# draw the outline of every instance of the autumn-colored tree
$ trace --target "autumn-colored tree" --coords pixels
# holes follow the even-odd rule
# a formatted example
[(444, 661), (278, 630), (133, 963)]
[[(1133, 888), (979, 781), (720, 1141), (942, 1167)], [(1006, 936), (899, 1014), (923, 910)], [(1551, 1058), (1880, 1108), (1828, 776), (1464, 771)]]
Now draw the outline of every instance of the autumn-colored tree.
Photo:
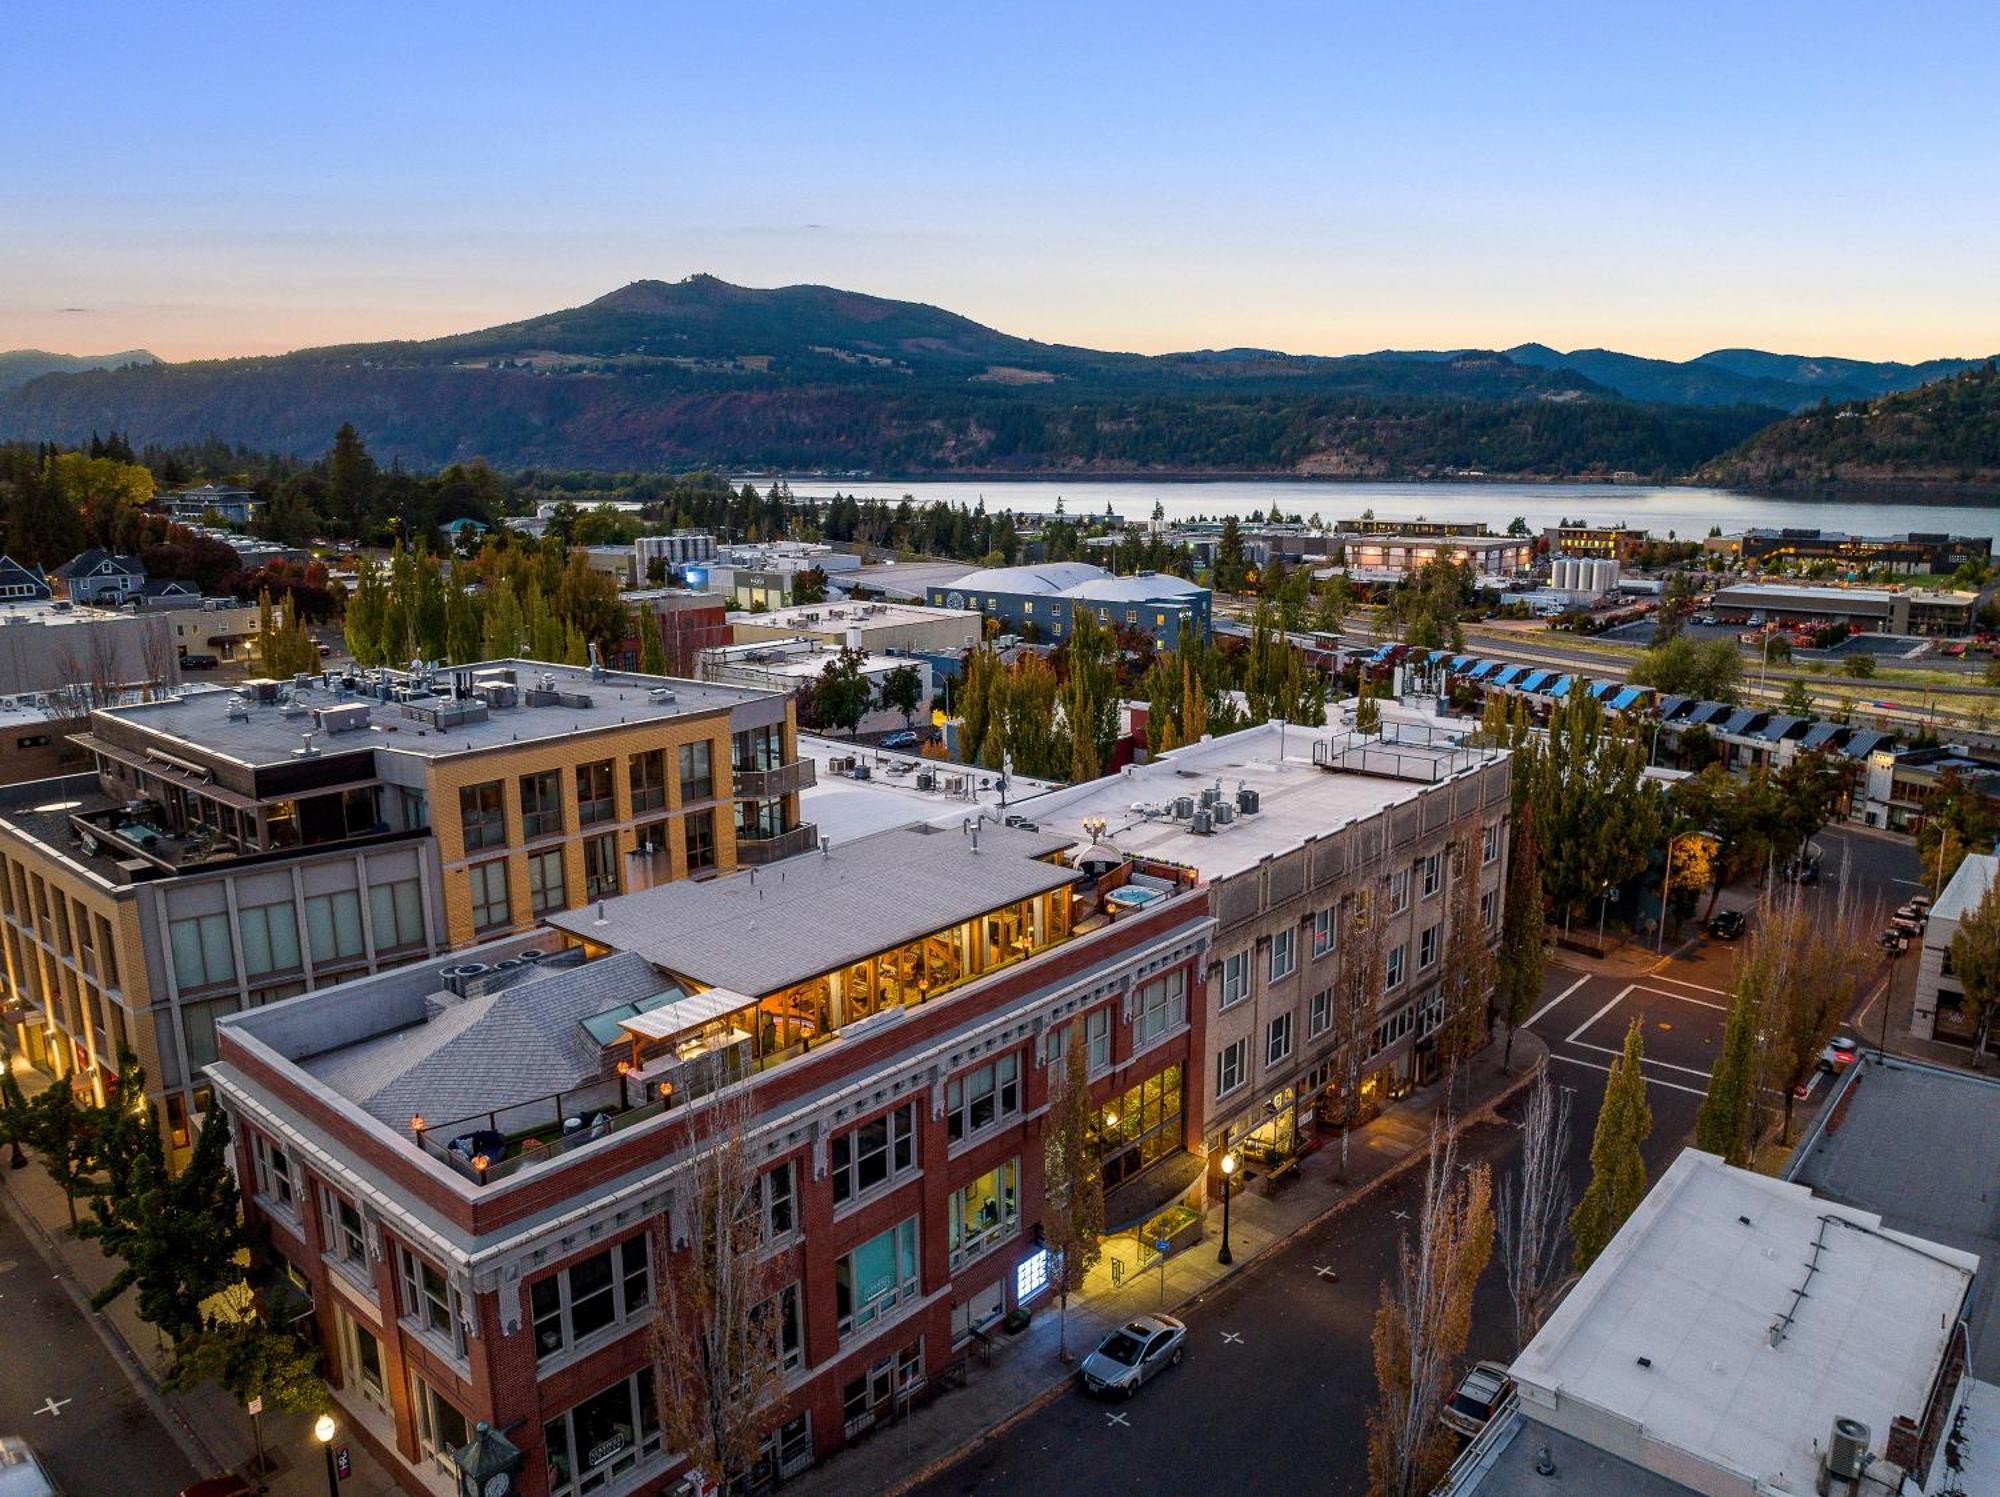
[(1489, 1040), (1496, 965), (1491, 947), (1492, 933), (1482, 918), (1480, 878), (1481, 826), (1475, 817), (1462, 824), (1452, 845), (1444, 853), (1450, 873), (1442, 972), (1439, 988), (1442, 1010), (1437, 1047), (1451, 1083), (1455, 1085), (1471, 1056)]
[(1960, 916), (1950, 946), (1952, 969), (1962, 986), (1964, 1016), (1975, 1030), (1976, 1053), (1983, 1054), (1996, 1000), (2000, 1000), (2000, 878), (1989, 883), (1978, 904)]
[(1621, 1056), (1612, 1063), (1590, 1150), (1591, 1178), (1568, 1223), (1574, 1245), (1574, 1268), (1579, 1273), (1586, 1271), (1642, 1200), (1648, 1184), (1642, 1149), (1651, 1132), (1652, 1120), (1642, 1068), (1643, 1037), (1636, 1017), (1629, 1025)]
[(1069, 1296), (1081, 1288), (1090, 1269), (1099, 1261), (1104, 1223), (1104, 1202), (1098, 1112), (1089, 1095), (1088, 1052), (1080, 1021), (1071, 1024), (1061, 1077), (1051, 1077), (1050, 1111), (1045, 1126), (1045, 1235), (1047, 1248), (1057, 1258), (1056, 1283), (1060, 1304), (1059, 1357), (1068, 1361), (1066, 1310)]
[(1375, 891), (1365, 887), (1343, 901), (1338, 908), (1336, 930), (1337, 952), (1332, 993), (1332, 1034), (1341, 1102), (1339, 1179), (1346, 1179), (1351, 1131), (1359, 1118), (1361, 1081), (1376, 1024), (1385, 975), (1386, 953), (1385, 924), (1376, 905)]
[(1763, 974), (1759, 1021), (1762, 1084), (1778, 1092), (1782, 1099), (1782, 1142), (1790, 1143), (1795, 1093), (1815, 1072), (1826, 1045), (1857, 1002), (1879, 955), (1849, 895), (1849, 868), (1843, 862), (1830, 905), (1823, 893), (1810, 905), (1795, 884), (1783, 898), (1765, 903), (1753, 919), (1746, 955), (1753, 972)]
[(1368, 1423), (1370, 1497), (1413, 1497), (1428, 1492), (1450, 1463), (1457, 1442), (1436, 1418), (1450, 1391), (1470, 1337), (1473, 1294), (1492, 1254), (1496, 1233), (1489, 1168), (1482, 1163), (1461, 1169), (1449, 1119), (1433, 1122), (1427, 1172), (1414, 1231), (1402, 1236), (1394, 1278), (1383, 1284), (1371, 1337), (1378, 1392)]
[(1548, 1307), (1560, 1261), (1570, 1200), (1567, 1166), (1571, 1123), (1569, 1089), (1555, 1086), (1545, 1055), (1538, 1063), (1521, 1124), (1518, 1164), (1512, 1176), (1501, 1183), (1497, 1195), (1498, 1238), (1513, 1317), (1517, 1351), (1531, 1339)]

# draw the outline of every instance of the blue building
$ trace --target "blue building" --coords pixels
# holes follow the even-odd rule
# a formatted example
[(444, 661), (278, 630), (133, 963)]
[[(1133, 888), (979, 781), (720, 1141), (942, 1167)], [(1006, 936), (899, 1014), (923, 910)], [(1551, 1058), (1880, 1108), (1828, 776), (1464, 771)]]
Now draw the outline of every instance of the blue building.
[(1045, 643), (1057, 643), (1069, 632), (1074, 608), (1087, 607), (1106, 625), (1131, 628), (1149, 634), (1162, 648), (1173, 648), (1185, 626), (1204, 641), (1211, 635), (1211, 593), (1207, 588), (1170, 574), (1145, 572), (1119, 577), (1087, 562), (1060, 562), (981, 570), (927, 589), (927, 601), (933, 606), (974, 610), (998, 622), (998, 632), (1016, 634)]

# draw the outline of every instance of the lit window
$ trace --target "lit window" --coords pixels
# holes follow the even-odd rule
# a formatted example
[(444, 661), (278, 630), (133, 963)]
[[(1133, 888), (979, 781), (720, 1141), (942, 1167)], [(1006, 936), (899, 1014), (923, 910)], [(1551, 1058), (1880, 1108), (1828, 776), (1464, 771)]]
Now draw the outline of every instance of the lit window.
[(953, 1270), (976, 1258), (1018, 1230), (1018, 1159), (1011, 1159), (952, 1193), (947, 1222), (950, 1264)]
[(1322, 958), (1333, 950), (1337, 937), (1337, 908), (1331, 906), (1314, 913), (1312, 920), (1312, 937), (1311, 954), (1314, 959)]

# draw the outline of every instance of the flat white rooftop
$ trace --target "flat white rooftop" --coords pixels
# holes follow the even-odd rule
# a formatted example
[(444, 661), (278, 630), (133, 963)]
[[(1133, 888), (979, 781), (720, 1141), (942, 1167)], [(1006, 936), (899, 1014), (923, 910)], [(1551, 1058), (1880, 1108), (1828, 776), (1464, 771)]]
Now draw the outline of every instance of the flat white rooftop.
[[(799, 735), (800, 756), (816, 761), (817, 783), (801, 793), (801, 819), (815, 824), (821, 836), (840, 843), (889, 828), (984, 812), (992, 819), (1017, 809), (1032, 820), (1037, 798), (1056, 788), (1058, 783), (1017, 775), (1008, 781), (1003, 798), (997, 771), (872, 748), (868, 745), (803, 733)], [(852, 766), (835, 771), (834, 764), (865, 766), (867, 778), (856, 778)]]
[(974, 611), (886, 601), (797, 605), (765, 612), (731, 611), (729, 622), (774, 629), (838, 633), (854, 626), (866, 631), (940, 621), (963, 621), (970, 635), (979, 634), (981, 616)]
[(1969, 853), (1963, 860), (1930, 913), (1933, 919), (1959, 920), (1978, 906), (2000, 873), (2000, 855)]
[(1878, 1454), (1896, 1415), (1920, 1419), (1978, 1264), (1977, 1256), (1884, 1228), (1881, 1216), (1816, 1197), (1805, 1187), (1729, 1167), (1712, 1154), (1682, 1153), (1512, 1366), (1524, 1414), (1706, 1491), (1740, 1489), (1810, 1493), (1835, 1417), (1854, 1417), (1870, 1427)]

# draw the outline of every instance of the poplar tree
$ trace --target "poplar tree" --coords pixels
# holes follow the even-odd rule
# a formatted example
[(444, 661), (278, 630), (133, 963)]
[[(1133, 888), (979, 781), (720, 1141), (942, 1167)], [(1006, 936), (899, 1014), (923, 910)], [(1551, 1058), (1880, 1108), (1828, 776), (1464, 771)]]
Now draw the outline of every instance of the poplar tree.
[(494, 583), (494, 591), (483, 620), (483, 656), (489, 659), (507, 659), (521, 656), (526, 646), (527, 624), (518, 595), (510, 583), (502, 581)]
[(467, 664), (482, 658), (481, 648), (484, 634), (481, 599), (454, 573), (446, 595), (445, 629), (446, 643), (444, 658), (456, 664)]
[(345, 606), (344, 637), (349, 652), (357, 663), (363, 665), (378, 665), (384, 663), (383, 633), (386, 609), (386, 588), (379, 568), (371, 558), (363, 557), (359, 563), (356, 589)]
[(1543, 989), (1546, 961), (1544, 902), (1538, 866), (1539, 852), (1531, 810), (1523, 809), (1516, 823), (1505, 891), (1502, 935), (1496, 974), (1496, 1000), (1508, 1028), (1501, 1069), (1509, 1069), (1515, 1032), (1526, 1021)]
[(669, 672), (661, 635), (659, 618), (642, 610), (639, 615), (640, 649), (639, 669), (642, 674), (664, 676)]
[(1354, 714), (1354, 731), (1364, 736), (1379, 734), (1381, 730), (1381, 717), (1379, 705), (1375, 698), (1371, 680), (1364, 674), (1360, 682), (1356, 708)]
[(1749, 1165), (1755, 1131), (1753, 1126), (1759, 1074), (1758, 1022), (1761, 1005), (1761, 983), (1750, 971), (1751, 962), (1745, 961), (1737, 970), (1719, 1053), (1696, 1122), (1694, 1148), (1717, 1155), (1733, 1166)]
[(1059, 1358), (1068, 1362), (1066, 1309), (1069, 1295), (1081, 1288), (1090, 1269), (1100, 1260), (1104, 1219), (1104, 1203), (1098, 1131), (1098, 1113), (1090, 1098), (1087, 1045), (1080, 1020), (1071, 1022), (1062, 1079), (1051, 1081), (1050, 1116), (1045, 1129), (1045, 1245), (1057, 1258), (1055, 1281), (1060, 1303)]
[(1578, 1273), (1585, 1272), (1642, 1200), (1649, 1182), (1641, 1148), (1651, 1133), (1652, 1119), (1641, 1066), (1644, 1039), (1636, 1017), (1628, 1027), (1622, 1055), (1613, 1064), (1598, 1116), (1590, 1153), (1591, 1178), (1569, 1222), (1575, 1252), (1573, 1266)]

